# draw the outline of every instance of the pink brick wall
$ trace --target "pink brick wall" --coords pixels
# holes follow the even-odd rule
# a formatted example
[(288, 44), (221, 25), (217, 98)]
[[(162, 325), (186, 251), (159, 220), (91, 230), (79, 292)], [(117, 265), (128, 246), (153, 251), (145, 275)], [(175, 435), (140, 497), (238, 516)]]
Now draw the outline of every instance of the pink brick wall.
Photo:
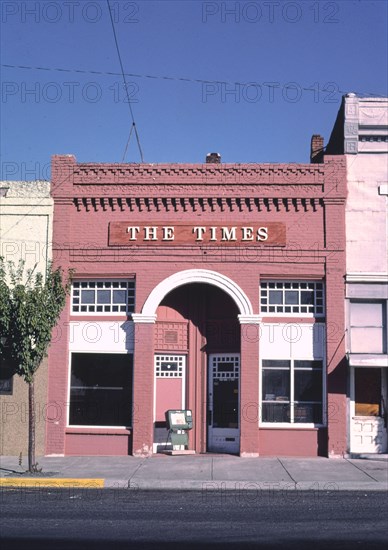
[[(264, 277), (326, 279), (328, 337), (327, 341), (329, 426), (327, 447), (330, 455), (342, 455), (346, 448), (346, 368), (344, 362), (344, 203), (346, 195), (345, 161), (343, 157), (326, 157), (324, 164), (246, 165), (193, 165), (77, 164), (74, 157), (54, 156), (52, 171), (52, 192), (55, 203), (54, 218), (53, 257), (56, 265), (75, 268), (77, 274), (84, 276), (136, 276), (136, 312), (141, 312), (143, 304), (154, 287), (168, 276), (187, 269), (199, 268), (212, 270), (224, 274), (241, 287), (253, 305), (254, 313), (259, 313), (259, 280)], [(195, 225), (279, 222), (286, 224), (286, 247), (170, 247), (108, 247), (108, 222), (132, 220), (156, 224), (182, 222)], [(135, 341), (133, 453), (149, 455), (153, 437), (153, 326), (137, 324)], [(51, 345), (49, 361), (49, 399), (66, 406), (68, 381), (68, 328), (64, 325), (70, 319), (68, 306), (60, 320), (61, 337)], [(258, 343), (243, 337), (241, 344), (241, 410), (252, 402), (257, 404), (259, 392), (258, 358), (259, 354)], [(279, 434), (260, 429), (251, 414), (241, 424), (241, 454), (269, 453), (273, 441), (273, 449), (278, 449)], [(75, 446), (65, 444), (66, 414), (47, 424), (47, 454), (61, 454)], [(187, 393), (197, 400), (197, 408), (203, 411), (201, 424), (204, 420), (205, 408), (202, 395), (194, 395), (194, 385), (200, 382), (193, 379)], [(204, 426), (193, 435), (197, 449), (204, 446)], [(309, 440), (305, 449), (310, 455), (315, 444)], [(85, 455), (89, 444), (82, 438)]]

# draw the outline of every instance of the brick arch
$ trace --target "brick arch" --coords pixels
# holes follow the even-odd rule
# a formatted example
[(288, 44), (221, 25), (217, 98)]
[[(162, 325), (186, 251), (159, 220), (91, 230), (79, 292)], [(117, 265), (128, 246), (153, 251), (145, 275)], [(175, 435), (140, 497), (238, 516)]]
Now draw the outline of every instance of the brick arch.
[(177, 287), (192, 283), (206, 283), (218, 287), (229, 295), (235, 302), (239, 310), (240, 318), (253, 315), (253, 310), (252, 305), (249, 299), (242, 289), (231, 279), (220, 273), (213, 271), (201, 269), (192, 269), (178, 272), (168, 277), (159, 283), (152, 291), (146, 300), (142, 309), (141, 316), (156, 316), (156, 311), (158, 306), (166, 295)]

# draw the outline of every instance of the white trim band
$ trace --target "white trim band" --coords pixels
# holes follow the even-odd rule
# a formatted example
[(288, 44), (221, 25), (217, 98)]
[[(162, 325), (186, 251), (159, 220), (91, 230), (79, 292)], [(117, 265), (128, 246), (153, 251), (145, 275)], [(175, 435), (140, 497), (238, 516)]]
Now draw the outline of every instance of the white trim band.
[(238, 315), (239, 323), (242, 324), (250, 324), (259, 325), (262, 321), (262, 317), (259, 315), (255, 314), (249, 315), (244, 315), (240, 314)]
[(132, 319), (134, 323), (153, 324), (156, 322), (157, 315), (156, 314), (152, 315), (148, 315), (141, 313), (133, 313), (132, 315)]
[(388, 273), (374, 273), (363, 272), (359, 273), (350, 273), (346, 274), (346, 282), (357, 282), (361, 283), (376, 282), (388, 282)]

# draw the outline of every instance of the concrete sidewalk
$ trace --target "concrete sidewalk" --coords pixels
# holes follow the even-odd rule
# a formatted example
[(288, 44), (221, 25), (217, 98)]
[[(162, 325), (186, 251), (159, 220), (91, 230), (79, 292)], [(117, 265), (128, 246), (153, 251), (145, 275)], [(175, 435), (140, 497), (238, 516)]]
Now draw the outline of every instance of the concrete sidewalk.
[(69, 456), (65, 457), (39, 457), (37, 461), (43, 473), (32, 477), (26, 471), (26, 458), (20, 467), (18, 457), (0, 457), (0, 486), (45, 487), (50, 486), (55, 487), (126, 488), (140, 490), (160, 489), (183, 490), (296, 490), (331, 491), (343, 490), (388, 491), (388, 461), (382, 460), (309, 458), (241, 458), (236, 456), (203, 454), (199, 455), (175, 456), (157, 455), (147, 458), (138, 458), (130, 456), (120, 457)]

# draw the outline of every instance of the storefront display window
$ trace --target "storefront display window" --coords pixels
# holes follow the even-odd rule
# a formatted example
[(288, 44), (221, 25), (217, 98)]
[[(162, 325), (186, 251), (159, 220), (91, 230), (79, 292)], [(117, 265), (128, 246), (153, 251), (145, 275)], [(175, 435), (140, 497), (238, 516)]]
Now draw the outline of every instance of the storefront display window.
[(131, 426), (132, 394), (132, 379), (133, 363), (131, 354), (73, 353), (71, 357), (71, 379), (69, 425), (114, 426), (127, 427)]
[(263, 360), (262, 365), (262, 421), (272, 423), (305, 423), (322, 424), (322, 398), (323, 392), (322, 369), (322, 361), (300, 360)]

